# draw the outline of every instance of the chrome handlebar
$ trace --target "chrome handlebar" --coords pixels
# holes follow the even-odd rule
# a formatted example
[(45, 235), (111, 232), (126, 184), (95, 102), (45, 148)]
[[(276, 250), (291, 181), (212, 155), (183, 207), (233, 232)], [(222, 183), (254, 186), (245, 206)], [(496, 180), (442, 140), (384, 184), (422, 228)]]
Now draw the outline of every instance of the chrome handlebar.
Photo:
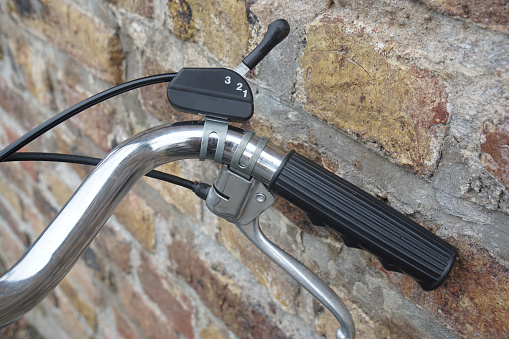
[[(198, 158), (203, 134), (203, 123), (192, 122), (156, 127), (143, 132), (121, 144), (106, 157), (83, 183), (56, 217), (16, 264), (0, 278), (0, 327), (15, 321), (45, 298), (59, 283), (69, 271), (137, 180), (152, 169), (172, 161), (191, 158)], [(258, 180), (267, 184), (279, 166), (286, 152), (269, 143), (264, 149), (253, 171), (253, 176)], [(243, 131), (239, 129), (229, 128), (222, 162), (229, 163), (243, 136)], [(213, 134), (209, 137), (207, 159), (213, 159), (217, 144), (217, 135)], [(249, 152), (254, 150), (259, 137), (254, 136), (243, 155), (249, 158)]]
[[(134, 184), (144, 175), (155, 168), (169, 162), (183, 159), (202, 158), (219, 160), (217, 151), (219, 145), (221, 162), (227, 164), (238, 161), (239, 164), (247, 164), (251, 158), (258, 160), (250, 172), (252, 177), (267, 186), (282, 164), (287, 152), (260, 137), (231, 126), (227, 128), (226, 137), (210, 131), (203, 122), (185, 122), (151, 128), (129, 139), (112, 150), (82, 184), (55, 218), (16, 264), (0, 278), (0, 328), (18, 319), (44, 299), (64, 278)], [(261, 250), (279, 265), (331, 310), (342, 326), (336, 334), (337, 338), (354, 338), (354, 326), (350, 314), (338, 296), (323, 282), (304, 266), (263, 237), (256, 217), (254, 232), (246, 225), (238, 225), (244, 234)], [(207, 143), (206, 147), (202, 147), (203, 142)]]

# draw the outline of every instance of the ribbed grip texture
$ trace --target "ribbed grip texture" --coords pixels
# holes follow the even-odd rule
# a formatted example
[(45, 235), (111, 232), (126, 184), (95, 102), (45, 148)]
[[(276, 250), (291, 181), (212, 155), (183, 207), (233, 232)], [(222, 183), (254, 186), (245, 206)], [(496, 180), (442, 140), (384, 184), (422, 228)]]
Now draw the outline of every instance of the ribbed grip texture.
[(454, 247), (399, 212), (354, 185), (296, 153), (290, 154), (286, 162), (271, 183), (271, 190), (307, 213), (314, 224), (327, 226), (338, 232), (346, 245), (363, 249), (378, 257), (385, 269), (404, 273), (415, 279), (424, 290), (433, 290), (441, 284), (451, 269), (456, 257), (456, 251)]

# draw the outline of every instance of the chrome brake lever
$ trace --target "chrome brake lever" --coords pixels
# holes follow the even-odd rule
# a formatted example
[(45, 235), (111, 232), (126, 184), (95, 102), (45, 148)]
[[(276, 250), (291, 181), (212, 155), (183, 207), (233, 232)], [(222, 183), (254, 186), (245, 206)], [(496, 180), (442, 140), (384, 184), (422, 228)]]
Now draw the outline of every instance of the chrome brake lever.
[(227, 166), (223, 165), (214, 183), (208, 194), (206, 201), (207, 206), (211, 212), (235, 224), (248, 239), (259, 249), (292, 277), (324, 305), (329, 309), (342, 326), (336, 330), (336, 339), (350, 339), (355, 337), (355, 329), (353, 320), (350, 313), (338, 295), (324, 282), (309, 269), (269, 240), (260, 229), (259, 216), (276, 201), (263, 184), (252, 178), (249, 180), (231, 171)]

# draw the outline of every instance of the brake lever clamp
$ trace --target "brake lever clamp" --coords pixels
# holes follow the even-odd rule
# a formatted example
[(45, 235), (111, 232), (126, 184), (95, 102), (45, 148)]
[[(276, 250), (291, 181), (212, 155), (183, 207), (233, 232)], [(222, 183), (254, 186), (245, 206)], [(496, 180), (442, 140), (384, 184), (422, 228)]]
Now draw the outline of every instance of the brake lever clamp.
[(285, 271), (331, 311), (341, 325), (336, 332), (336, 339), (349, 339), (355, 337), (355, 329), (353, 320), (350, 313), (340, 298), (331, 288), (309, 269), (269, 240), (263, 233), (260, 227), (259, 220), (260, 215), (274, 203), (275, 199), (262, 183), (253, 178), (247, 178), (230, 170), (226, 165), (222, 165), (218, 175), (206, 198), (206, 204), (211, 212), (235, 224), (244, 235), (261, 251)]

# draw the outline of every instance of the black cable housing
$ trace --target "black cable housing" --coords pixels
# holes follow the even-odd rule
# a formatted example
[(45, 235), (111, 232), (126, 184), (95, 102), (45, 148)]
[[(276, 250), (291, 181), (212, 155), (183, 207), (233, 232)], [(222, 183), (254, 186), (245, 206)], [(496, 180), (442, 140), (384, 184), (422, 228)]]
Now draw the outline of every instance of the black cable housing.
[(108, 99), (131, 90), (153, 84), (169, 82), (175, 77), (176, 73), (167, 73), (165, 74), (150, 76), (130, 81), (120, 85), (113, 87), (84, 100), (78, 103), (49, 119), (40, 125), (36, 127), (0, 151), (0, 162), (4, 162), (6, 158), (49, 130), (82, 111)]
[[(92, 157), (75, 155), (54, 153), (24, 152), (18, 152), (7, 157), (3, 162), (24, 161), (38, 161), (59, 162), (80, 164), (85, 165), (96, 166), (102, 159)], [(197, 185), (203, 185), (203, 184), (195, 182), (177, 176), (154, 170), (146, 174), (146, 176), (181, 186), (195, 191)], [(199, 187), (201, 191), (203, 188)]]

